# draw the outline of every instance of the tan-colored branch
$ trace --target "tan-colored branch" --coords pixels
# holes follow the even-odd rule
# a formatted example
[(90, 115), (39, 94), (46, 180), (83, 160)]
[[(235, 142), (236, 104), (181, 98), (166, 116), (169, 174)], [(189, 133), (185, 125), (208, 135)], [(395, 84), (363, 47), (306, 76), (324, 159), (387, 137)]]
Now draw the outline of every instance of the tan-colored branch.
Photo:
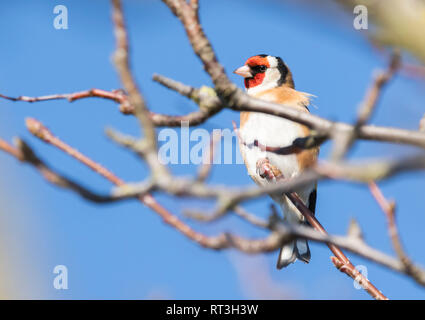
[[(156, 127), (180, 127), (183, 121), (187, 121), (191, 126), (195, 126), (204, 122), (216, 113), (222, 109), (218, 98), (203, 96), (201, 98), (200, 89), (196, 89), (174, 81), (173, 84), (179, 93), (196, 101), (201, 105), (206, 107), (194, 112), (184, 115), (169, 115), (152, 112), (149, 112), (149, 116), (151, 120)], [(11, 97), (0, 94), (0, 98), (16, 102), (21, 101), (31, 103), (64, 99), (70, 102), (92, 97), (97, 97), (113, 101), (120, 104), (120, 111), (124, 114), (134, 114), (134, 107), (129, 103), (127, 94), (125, 94), (123, 90), (108, 91), (100, 89), (91, 89), (89, 90), (65, 94), (57, 94), (35, 97), (23, 96), (15, 97)], [(165, 85), (165, 81), (160, 83)], [(190, 90), (190, 95), (186, 90)]]
[(129, 102), (134, 109), (135, 114), (139, 120), (146, 136), (146, 139), (155, 144), (155, 135), (154, 128), (149, 118), (149, 112), (146, 107), (145, 102), (134, 79), (130, 69), (130, 64), (128, 52), (129, 50), (128, 37), (121, 4), (121, 0), (112, 0), (113, 8), (113, 19), (115, 30), (116, 46), (116, 50), (114, 54), (114, 59), (116, 67), (122, 83), (129, 96)]
[(107, 196), (98, 195), (83, 186), (51, 169), (45, 162), (41, 160), (29, 146), (29, 145), (20, 139), (15, 139), (16, 148), (0, 138), (0, 149), (14, 157), (20, 161), (32, 165), (37, 170), (45, 180), (54, 185), (64, 189), (68, 189), (78, 194), (85, 199), (91, 201), (98, 203), (108, 203), (117, 200)]
[(358, 118), (355, 127), (359, 127), (364, 125), (371, 117), (377, 105), (382, 94), (383, 89), (391, 80), (394, 76), (397, 71), (400, 67), (401, 63), (401, 57), (399, 52), (396, 51), (392, 54), (387, 70), (378, 72), (375, 76), (373, 81), (365, 96), (363, 101), (360, 106), (358, 113)]
[(388, 224), (388, 229), (391, 241), (395, 252), (402, 263), (405, 269), (405, 273), (409, 275), (419, 283), (425, 283), (425, 273), (418, 267), (413, 263), (406, 253), (403, 247), (399, 234), (397, 226), (395, 219), (395, 202), (387, 200), (378, 186), (374, 181), (369, 184), (369, 188), (373, 196), (382, 210), (385, 214)]
[(232, 84), (226, 75), (223, 66), (219, 63), (211, 44), (206, 36), (198, 19), (198, 7), (193, 8), (190, 4), (183, 0), (162, 0), (181, 21), (185, 29), (188, 38), (195, 53), (200, 59), (204, 66), (205, 71), (209, 74), (216, 88), (219, 92), (219, 96), (224, 96), (228, 97), (233, 94), (236, 89), (236, 86)]
[(152, 79), (169, 89), (173, 90), (190, 99), (199, 105), (199, 110), (182, 116), (166, 116), (162, 115), (153, 117), (153, 120), (157, 126), (180, 127), (183, 120), (189, 122), (189, 126), (195, 126), (203, 123), (223, 109), (222, 103), (213, 89), (206, 87), (202, 87), (197, 89), (161, 75), (155, 74)]
[(39, 121), (33, 118), (26, 118), (26, 125), (28, 129), (33, 135), (47, 143), (52, 145), (63, 151), (84, 164), (93, 170), (97, 173), (103, 176), (108, 180), (117, 185), (122, 185), (125, 183), (114, 174), (98, 163), (94, 161), (87, 157), (77, 150), (71, 147), (52, 134), (50, 130), (46, 127)]
[[(364, 276), (358, 271), (338, 246), (333, 243), (327, 243), (329, 248), (336, 257), (330, 257), (332, 261), (337, 268), (337, 269), (346, 274), (355, 280), (374, 298), (380, 300), (386, 300), (387, 298)], [(323, 234), (328, 234), (315, 216), (303, 202), (295, 192), (291, 192), (283, 194), (283, 197), (287, 197), (305, 218), (311, 227)], [(274, 169), (266, 157), (263, 161), (257, 162), (257, 169), (262, 172), (262, 176), (272, 182), (284, 180), (284, 176), (278, 169)]]
[[(163, 181), (156, 181), (152, 188), (156, 188), (176, 196), (183, 196), (203, 198), (217, 198), (220, 204), (217, 210), (220, 214), (215, 214), (208, 218), (208, 221), (221, 216), (223, 212), (230, 209), (237, 204), (243, 201), (249, 200), (269, 194), (279, 194), (293, 191), (319, 180), (334, 179), (365, 183), (387, 179), (400, 172), (412, 170), (421, 170), (425, 169), (425, 156), (420, 155), (396, 160), (381, 160), (360, 164), (335, 163), (331, 162), (323, 162), (297, 176), (275, 184), (271, 184), (260, 188), (256, 187), (234, 188), (225, 186), (207, 185), (200, 183), (194, 180), (175, 177), (171, 180)], [(146, 186), (146, 182), (128, 185), (115, 191), (115, 197), (122, 198), (131, 198), (150, 191)]]
[[(251, 224), (258, 227), (270, 229), (274, 222), (272, 218), (269, 219), (269, 221), (264, 220), (259, 218), (255, 215), (249, 212), (248, 212), (240, 206), (236, 206), (233, 210), (236, 215), (245, 220)], [(272, 217), (276, 217), (277, 215), (276, 211), (272, 209), (273, 210)]]
[(331, 158), (337, 161), (341, 160), (349, 150), (358, 136), (360, 128), (366, 124), (372, 116), (382, 94), (382, 90), (393, 77), (397, 70), (399, 69), (401, 57), (399, 52), (395, 51), (391, 57), (387, 70), (379, 72), (375, 77), (370, 87), (367, 91), (363, 101), (360, 105), (357, 119), (351, 131), (344, 134), (337, 132), (334, 135), (334, 146), (332, 152)]
[(92, 89), (88, 90), (66, 94), (55, 94), (37, 97), (22, 96), (16, 97), (11, 97), (0, 94), (0, 97), (12, 101), (22, 101), (31, 103), (44, 101), (65, 99), (71, 102), (81, 99), (92, 97), (97, 97), (112, 100), (117, 102), (122, 103), (126, 100), (126, 96), (121, 90), (107, 91), (100, 89)]
[(157, 142), (155, 128), (154, 124), (151, 120), (150, 113), (140, 92), (130, 68), (129, 49), (128, 37), (121, 2), (120, 0), (112, 0), (113, 14), (113, 21), (115, 30), (116, 46), (116, 50), (114, 55), (115, 65), (124, 88), (128, 94), (129, 103), (134, 109), (134, 114), (138, 119), (144, 135), (143, 139), (141, 142), (144, 146), (143, 157), (151, 169), (153, 176), (159, 179), (171, 178), (167, 168), (158, 161), (157, 152)]
[[(326, 234), (305, 226), (283, 223), (281, 219), (277, 218), (272, 215), (268, 222), (259, 218), (239, 207), (235, 207), (235, 212), (238, 216), (250, 223), (258, 227), (264, 228), (278, 233), (285, 239), (299, 238), (303, 238), (321, 243), (332, 244), (349, 251), (359, 256), (403, 274), (407, 274), (403, 265), (400, 261), (385, 254), (380, 251), (370, 247), (364, 242), (350, 236), (345, 237)], [(416, 280), (420, 285), (425, 286), (425, 282)], [(279, 246), (274, 249), (277, 249), (281, 247), (280, 242), (275, 242)], [(425, 274), (425, 270), (422, 270), (423, 274)]]
[[(352, 132), (354, 126), (346, 123), (338, 122), (334, 122), (308, 113), (302, 112), (290, 107), (261, 100), (248, 96), (241, 92), (236, 95), (241, 98), (230, 103), (216, 100), (211, 104), (214, 114), (226, 107), (238, 111), (260, 112), (269, 114), (291, 120), (305, 125), (316, 131), (321, 143), (339, 134), (346, 134)], [(390, 127), (385, 127), (370, 125), (365, 125), (358, 129), (357, 135), (358, 139), (366, 140), (387, 142), (399, 144), (405, 144), (425, 148), (425, 133), (421, 132)], [(202, 123), (209, 118), (196, 112), (196, 122), (191, 123), (191, 125), (197, 125)], [(173, 86), (171, 80), (166, 87), (178, 92), (178, 88)], [(161, 76), (164, 80), (168, 78)], [(313, 147), (318, 145), (314, 143)]]
[(193, 10), (194, 11), (195, 11), (198, 16), (199, 12), (199, 0), (190, 0), (190, 5)]
[(196, 180), (200, 182), (204, 182), (210, 175), (213, 165), (215, 154), (216, 146), (219, 141), (220, 141), (221, 137), (221, 133), (218, 133), (213, 131), (211, 134), (209, 146), (208, 150), (205, 154), (202, 163), (199, 167), (197, 175)]
[(70, 102), (83, 99), (92, 97), (96, 97), (114, 101), (120, 104), (120, 111), (125, 114), (133, 114), (133, 109), (129, 104), (127, 95), (121, 90), (108, 91), (100, 89), (91, 89), (89, 90), (81, 91), (73, 93), (61, 94), (53, 94), (44, 96), (34, 97), (24, 96), (12, 97), (0, 94), (0, 98), (7, 99), (7, 100), (16, 102), (19, 101), (27, 102), (31, 103), (64, 99)]
[[(342, 272), (346, 274), (359, 283), (363, 288), (366, 291), (375, 299), (380, 300), (387, 300), (387, 297), (379, 290), (363, 275), (358, 271), (348, 258), (341, 250), (339, 247), (334, 244), (330, 243), (328, 245), (329, 248), (336, 257), (331, 257), (331, 260), (337, 269)], [(311, 212), (304, 204), (301, 200), (296, 193), (285, 194), (290, 200), (298, 209), (303, 215), (312, 227), (322, 233), (327, 234), (324, 228)]]

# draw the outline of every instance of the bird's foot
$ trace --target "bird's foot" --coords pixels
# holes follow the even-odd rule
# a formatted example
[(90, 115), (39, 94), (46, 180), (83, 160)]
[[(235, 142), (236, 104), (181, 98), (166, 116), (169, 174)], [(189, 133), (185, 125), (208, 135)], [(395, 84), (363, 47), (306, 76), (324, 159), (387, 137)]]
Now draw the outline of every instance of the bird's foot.
[(256, 171), (259, 176), (269, 181), (276, 181), (277, 179), (278, 178), (282, 176), (280, 170), (271, 164), (268, 158), (262, 158), (256, 161)]

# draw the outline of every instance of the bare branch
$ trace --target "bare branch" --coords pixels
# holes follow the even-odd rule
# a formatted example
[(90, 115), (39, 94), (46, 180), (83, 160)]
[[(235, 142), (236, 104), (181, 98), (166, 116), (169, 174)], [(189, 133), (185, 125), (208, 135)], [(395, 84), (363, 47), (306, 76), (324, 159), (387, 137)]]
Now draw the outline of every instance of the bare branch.
[(373, 113), (375, 109), (382, 94), (383, 89), (394, 76), (396, 72), (400, 67), (401, 63), (401, 58), (400, 53), (397, 51), (392, 54), (387, 70), (378, 73), (375, 77), (373, 82), (371, 86), (368, 90), (364, 99), (360, 106), (358, 113), (358, 118), (355, 127), (359, 127), (365, 124), (369, 120)]
[(122, 83), (129, 96), (129, 100), (130, 104), (134, 109), (135, 116), (137, 117), (144, 133), (144, 158), (152, 171), (152, 175), (160, 177), (169, 177), (169, 173), (166, 167), (159, 162), (157, 156), (157, 143), (155, 127), (150, 118), (150, 114), (148, 109), (132, 74), (130, 67), (129, 56), (128, 52), (129, 50), (128, 38), (121, 4), (121, 0), (112, 0), (113, 8), (113, 20), (115, 29), (116, 45), (116, 49), (114, 57), (116, 67)]
[(196, 180), (200, 182), (204, 182), (209, 176), (212, 168), (215, 155), (216, 145), (220, 140), (221, 138), (221, 134), (213, 131), (211, 134), (209, 147), (207, 152), (205, 153), (203, 161), (198, 170)]
[[(262, 228), (269, 229), (272, 227), (273, 223), (270, 222), (272, 221), (266, 221), (257, 217), (257, 216), (248, 212), (240, 206), (236, 206), (233, 210), (238, 216), (247, 221), (251, 224)], [(276, 211), (274, 211), (272, 215), (277, 216)]]
[(120, 179), (114, 174), (98, 163), (94, 161), (87, 157), (77, 150), (71, 147), (52, 134), (41, 122), (33, 118), (26, 118), (26, 125), (29, 131), (35, 136), (45, 142), (63, 151), (84, 164), (90, 168), (94, 171), (103, 176), (108, 180), (117, 185), (123, 185), (124, 181)]
[[(330, 258), (338, 270), (346, 274), (352, 278), (356, 281), (374, 298), (378, 300), (387, 300), (387, 297), (379, 290), (364, 276), (357, 270), (345, 254), (335, 244), (329, 243), (328, 246), (329, 248), (335, 256)], [(327, 233), (323, 227), (311, 212), (304, 204), (301, 200), (296, 193), (285, 194), (290, 200), (299, 210), (313, 228), (327, 235)]]
[(344, 157), (354, 142), (359, 133), (359, 129), (366, 124), (371, 117), (377, 105), (379, 99), (382, 94), (382, 89), (392, 78), (400, 66), (400, 59), (401, 61), (400, 53), (396, 51), (392, 55), (387, 70), (383, 72), (380, 72), (375, 76), (372, 84), (368, 90), (364, 99), (359, 108), (357, 120), (352, 129), (351, 132), (347, 132), (343, 134), (337, 132), (334, 136), (335, 140), (331, 158), (338, 161)]
[(217, 90), (220, 97), (227, 97), (233, 94), (237, 89), (226, 76), (224, 69), (218, 61), (210, 43), (208, 39), (204, 33), (197, 17), (197, 10), (194, 10), (185, 0), (162, 0), (181, 21), (185, 29), (188, 38), (196, 55), (199, 57), (204, 66), (205, 70), (210, 76)]
[(415, 265), (408, 256), (405, 252), (400, 238), (397, 226), (395, 219), (395, 202), (387, 200), (380, 189), (376, 183), (372, 182), (369, 184), (369, 188), (373, 196), (386, 216), (388, 224), (388, 229), (391, 241), (394, 249), (398, 257), (402, 263), (405, 269), (405, 273), (415, 279), (418, 283), (425, 284), (425, 272)]
[(52, 169), (36, 155), (34, 151), (23, 140), (19, 139), (15, 140), (17, 147), (13, 147), (4, 140), (0, 139), (0, 150), (2, 150), (14, 157), (20, 161), (31, 165), (36, 168), (46, 181), (61, 188), (68, 189), (75, 192), (85, 199), (91, 201), (98, 203), (109, 203), (116, 200), (118, 200), (107, 196), (98, 195), (72, 180), (58, 173)]
[(222, 103), (213, 89), (206, 87), (202, 87), (198, 89), (188, 86), (182, 83), (161, 75), (155, 74), (153, 80), (161, 84), (167, 88), (173, 90), (190, 99), (199, 105), (199, 111), (193, 112), (183, 116), (154, 116), (153, 120), (157, 126), (181, 126), (182, 121), (188, 121), (191, 126), (195, 126), (203, 123), (208, 119), (223, 109)]
[[(330, 258), (338, 270), (345, 273), (356, 281), (374, 298), (380, 300), (386, 300), (387, 298), (364, 276), (358, 271), (343, 252), (334, 243), (327, 243), (329, 248), (335, 256)], [(303, 202), (295, 192), (285, 193), (285, 195), (293, 204), (305, 218), (311, 227), (324, 234), (328, 234), (323, 227), (311, 211), (307, 208)], [(285, 180), (283, 174), (269, 163), (268, 159), (264, 159), (263, 161), (257, 162), (257, 166), (259, 166), (260, 171), (264, 173), (264, 177), (272, 182), (281, 180)]]
[[(370, 162), (363, 164), (350, 164), (323, 162), (297, 176), (278, 183), (272, 184), (262, 187), (231, 188), (223, 186), (206, 185), (193, 180), (176, 177), (170, 180), (160, 181), (154, 181), (154, 184), (158, 189), (177, 196), (185, 196), (203, 198), (217, 198), (221, 204), (217, 210), (212, 216), (208, 218), (208, 221), (222, 216), (223, 212), (228, 210), (240, 202), (271, 194), (276, 195), (293, 191), (303, 187), (315, 181), (330, 179), (339, 179), (348, 181), (367, 182), (383, 180), (403, 171), (425, 169), (425, 157), (420, 155), (397, 160), (386, 160)], [(135, 197), (147, 192), (146, 183), (128, 185), (115, 191), (115, 197), (122, 198)]]
[[(229, 108), (238, 111), (242, 111), (259, 112), (269, 114), (303, 124), (314, 130), (320, 139), (310, 147), (314, 147), (320, 144), (338, 134), (346, 134), (353, 131), (354, 126), (346, 123), (338, 122), (334, 122), (309, 113), (301, 112), (291, 107), (253, 98), (241, 92), (237, 96), (242, 98), (235, 104), (227, 102), (221, 102), (217, 100), (217, 104), (213, 104), (214, 114), (224, 108)], [(421, 148), (425, 148), (425, 133), (421, 132), (396, 128), (370, 125), (365, 125), (358, 129), (358, 139), (411, 145), (416, 146)], [(200, 120), (195, 122), (191, 122), (191, 125), (197, 125), (204, 122), (208, 117), (205, 118), (199, 114), (193, 117)], [(178, 90), (170, 85), (166, 86), (172, 90)], [(301, 143), (298, 147), (302, 147)]]
[[(256, 226), (264, 228), (271, 229), (278, 234), (281, 234), (286, 240), (296, 238), (303, 238), (321, 243), (332, 244), (349, 251), (364, 258), (398, 272), (407, 274), (403, 264), (397, 259), (391, 257), (375, 249), (370, 247), (364, 242), (349, 236), (345, 237), (325, 234), (306, 226), (283, 223), (280, 219), (271, 217), (271, 221), (268, 223), (245, 211), (238, 208), (238, 211), (234, 210), (236, 214), (245, 220)], [(274, 250), (278, 249), (282, 246), (282, 242), (276, 241)], [(420, 285), (425, 286), (425, 282), (421, 281), (422, 282), (417, 281)], [(335, 261), (339, 261), (337, 257)], [(342, 272), (346, 272), (345, 268)], [(268, 248), (272, 251), (271, 247)]]
[(190, 4), (192, 8), (195, 12), (198, 12), (199, 10), (199, 0), (190, 0)]
[(11, 97), (0, 94), (0, 97), (12, 101), (22, 101), (31, 103), (44, 101), (65, 99), (71, 102), (81, 99), (91, 97), (97, 97), (115, 101), (116, 102), (123, 103), (126, 99), (125, 95), (121, 90), (107, 91), (100, 89), (92, 89), (88, 90), (66, 94), (54, 94), (45, 96), (35, 97), (22, 96), (16, 97)]

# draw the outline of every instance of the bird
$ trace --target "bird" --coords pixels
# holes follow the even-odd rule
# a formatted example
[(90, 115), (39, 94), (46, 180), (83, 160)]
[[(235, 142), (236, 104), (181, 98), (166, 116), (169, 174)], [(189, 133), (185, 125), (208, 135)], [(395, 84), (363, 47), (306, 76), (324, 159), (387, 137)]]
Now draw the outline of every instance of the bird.
[[(277, 183), (263, 176), (258, 167), (258, 162), (266, 159), (273, 170), (282, 174), (284, 178), (294, 178), (308, 168), (314, 166), (317, 161), (319, 151), (319, 147), (304, 150), (300, 149), (287, 154), (283, 153), (269, 152), (275, 148), (281, 148), (293, 145), (295, 139), (308, 136), (310, 132), (308, 127), (286, 119), (268, 114), (255, 112), (240, 112), (240, 126), (238, 130), (240, 151), (248, 172), (254, 182), (261, 186), (265, 186), (271, 183)], [(310, 99), (313, 95), (295, 90), (292, 72), (286, 64), (280, 57), (264, 54), (260, 54), (248, 58), (243, 66), (236, 69), (234, 73), (243, 77), (246, 91), (249, 96), (294, 108), (302, 112), (309, 112)], [(298, 259), (308, 264), (312, 256), (306, 239), (297, 239), (281, 247), (276, 268), (281, 269), (293, 263)], [(286, 196), (271, 195), (272, 199), (281, 207), (284, 214), (284, 220), (289, 223), (309, 225), (304, 217)], [(302, 201), (314, 215), (317, 198), (317, 181), (295, 191)]]

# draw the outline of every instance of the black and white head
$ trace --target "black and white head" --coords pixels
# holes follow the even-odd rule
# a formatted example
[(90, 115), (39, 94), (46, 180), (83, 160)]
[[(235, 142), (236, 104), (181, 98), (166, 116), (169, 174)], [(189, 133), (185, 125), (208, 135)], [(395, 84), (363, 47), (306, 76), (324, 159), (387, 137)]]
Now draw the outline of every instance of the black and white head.
[(233, 72), (244, 77), (245, 87), (248, 93), (253, 94), (266, 90), (285, 85), (294, 89), (294, 84), (291, 72), (287, 66), (280, 57), (271, 56), (271, 55), (260, 54), (249, 58), (242, 67), (238, 68)]

